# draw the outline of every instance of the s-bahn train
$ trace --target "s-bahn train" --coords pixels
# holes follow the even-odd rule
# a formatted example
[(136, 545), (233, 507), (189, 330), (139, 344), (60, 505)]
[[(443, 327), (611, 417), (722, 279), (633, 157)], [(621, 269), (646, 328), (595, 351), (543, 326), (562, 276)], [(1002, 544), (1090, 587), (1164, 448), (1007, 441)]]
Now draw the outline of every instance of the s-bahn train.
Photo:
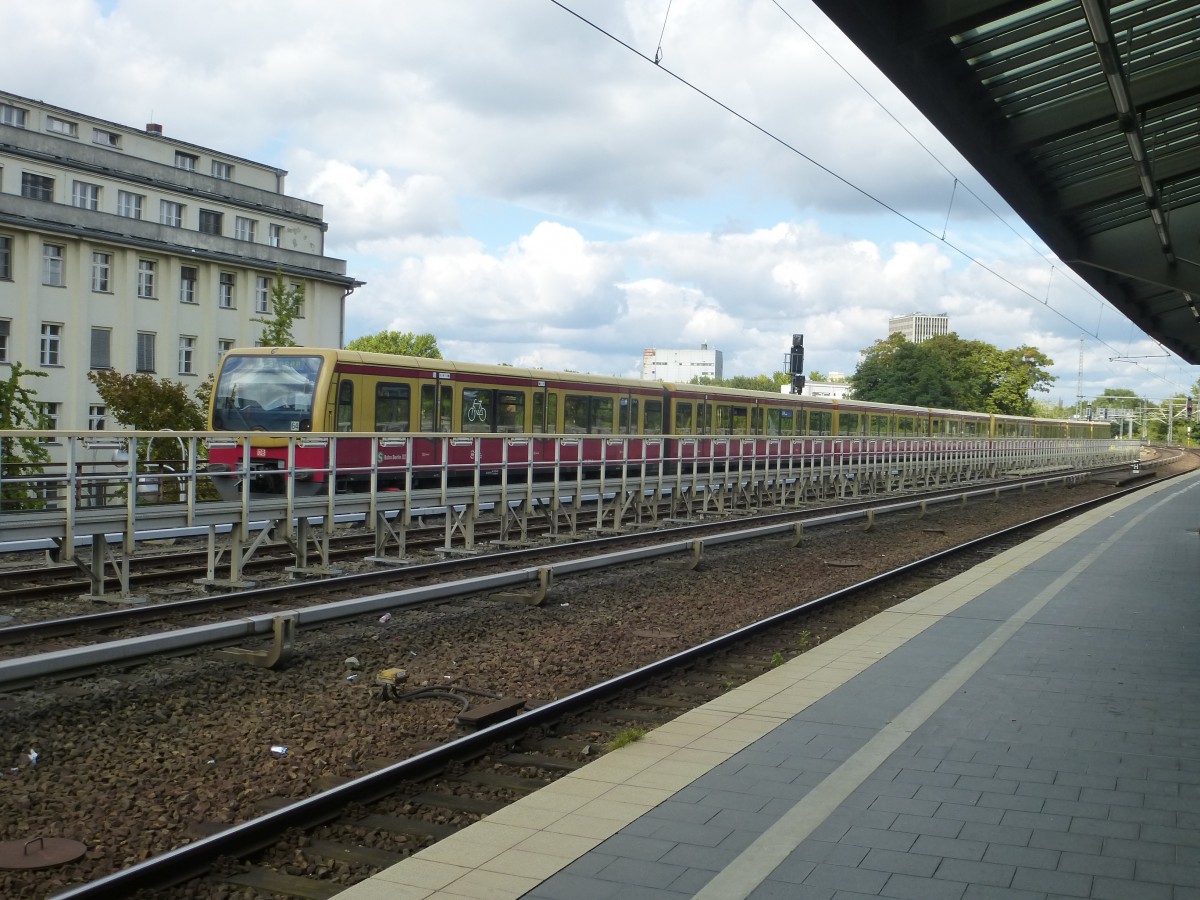
[[(340, 350), (307, 348), (255, 348), (230, 351), (223, 358), (212, 389), (209, 428), (243, 439), (214, 442), (209, 451), (209, 471), (224, 497), (237, 497), (241, 473), (252, 472), (252, 491), (274, 493), (285, 491), (284, 473), (294, 471), (296, 495), (324, 493), (333, 475), (336, 490), (365, 490), (374, 465), (378, 487), (404, 485), (406, 468), (436, 480), (444, 466), (459, 474), (511, 466), (599, 468), (643, 463), (677, 465), (694, 458), (720, 461), (730, 444), (790, 439), (795, 454), (834, 444), (826, 439), (1011, 438), (1109, 438), (1107, 422), (1041, 419), (802, 396)], [(295, 442), (294, 459), (289, 467), (289, 436), (314, 436)], [(248, 466), (242, 454), (247, 443), (251, 454)]]

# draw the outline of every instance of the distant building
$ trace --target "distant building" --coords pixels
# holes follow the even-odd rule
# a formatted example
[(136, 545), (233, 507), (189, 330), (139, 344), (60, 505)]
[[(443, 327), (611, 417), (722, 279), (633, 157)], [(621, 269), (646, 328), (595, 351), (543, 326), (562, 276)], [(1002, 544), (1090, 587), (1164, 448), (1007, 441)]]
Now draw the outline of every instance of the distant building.
[(908, 315), (889, 318), (889, 335), (898, 333), (903, 335), (909, 341), (915, 343), (921, 342), (933, 337), (949, 333), (948, 315), (944, 314), (932, 315), (915, 313)]
[[(844, 380), (838, 381), (817, 381), (807, 380), (801, 392), (800, 396), (839, 399), (846, 397), (850, 390), (850, 384)], [(792, 393), (791, 385), (785, 385), (781, 387), (781, 393)]]
[(655, 349), (651, 348), (643, 350), (642, 379), (672, 382), (689, 383), (693, 378), (702, 377), (722, 378), (722, 352), (718, 350), (710, 350), (705, 342), (698, 350)]

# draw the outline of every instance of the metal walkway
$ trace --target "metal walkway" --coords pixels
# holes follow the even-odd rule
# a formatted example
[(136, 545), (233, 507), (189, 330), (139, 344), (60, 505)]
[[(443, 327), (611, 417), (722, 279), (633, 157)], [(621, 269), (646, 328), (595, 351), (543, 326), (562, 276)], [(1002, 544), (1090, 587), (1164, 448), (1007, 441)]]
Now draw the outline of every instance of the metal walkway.
[(847, 900), (866, 897), (1019, 900), (1065, 897), (1171, 899), (1200, 896), (1200, 581), (1200, 475), (1190, 475), (1097, 509), (1030, 541), (859, 626), (364, 882), (338, 895), (345, 900), (484, 898), (554, 900), (721, 898)]

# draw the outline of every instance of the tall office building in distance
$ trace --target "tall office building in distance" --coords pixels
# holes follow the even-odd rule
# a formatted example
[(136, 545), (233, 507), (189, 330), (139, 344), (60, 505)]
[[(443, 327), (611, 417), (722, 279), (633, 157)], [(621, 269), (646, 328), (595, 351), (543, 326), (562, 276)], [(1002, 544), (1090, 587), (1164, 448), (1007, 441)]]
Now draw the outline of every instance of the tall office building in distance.
[(933, 337), (949, 333), (948, 315), (944, 314), (932, 315), (915, 313), (908, 315), (889, 318), (888, 335), (899, 333), (911, 342), (918, 343)]

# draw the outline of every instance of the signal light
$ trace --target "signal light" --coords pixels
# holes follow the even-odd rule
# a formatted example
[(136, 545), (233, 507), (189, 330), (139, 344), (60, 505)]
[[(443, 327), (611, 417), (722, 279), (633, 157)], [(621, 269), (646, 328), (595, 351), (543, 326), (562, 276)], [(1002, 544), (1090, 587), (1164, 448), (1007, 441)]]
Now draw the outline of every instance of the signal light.
[(1190, 420), (1193, 416), (1193, 398), (1189, 396), (1186, 400), (1186, 417)]

